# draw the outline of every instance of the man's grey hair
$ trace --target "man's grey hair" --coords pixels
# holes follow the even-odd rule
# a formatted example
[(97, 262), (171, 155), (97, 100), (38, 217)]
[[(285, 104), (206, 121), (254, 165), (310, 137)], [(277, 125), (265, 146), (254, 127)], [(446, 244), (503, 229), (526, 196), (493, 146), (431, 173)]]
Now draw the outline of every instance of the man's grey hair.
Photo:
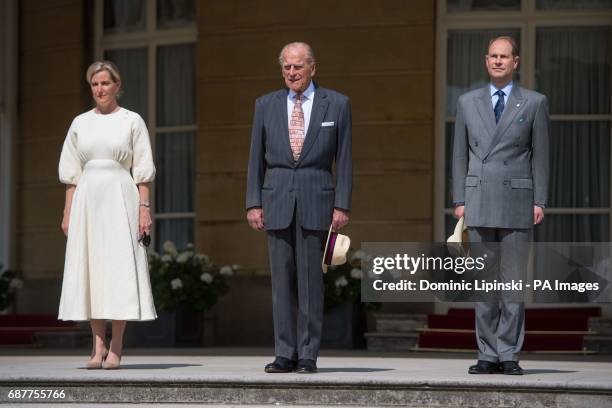
[(280, 52), (278, 60), (280, 65), (283, 66), (285, 62), (284, 58), (284, 54), (287, 49), (292, 48), (299, 47), (303, 47), (306, 51), (306, 58), (307, 62), (311, 65), (315, 64), (315, 57), (312, 48), (309, 44), (302, 42), (293, 42), (285, 45)]

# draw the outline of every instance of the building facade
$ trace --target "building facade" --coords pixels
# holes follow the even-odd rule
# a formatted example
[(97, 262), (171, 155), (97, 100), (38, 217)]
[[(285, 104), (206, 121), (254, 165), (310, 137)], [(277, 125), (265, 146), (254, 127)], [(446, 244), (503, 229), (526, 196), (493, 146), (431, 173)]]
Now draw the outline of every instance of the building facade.
[[(55, 313), (59, 300), (65, 241), (60, 226), (65, 190), (57, 179), (57, 164), (63, 140), (72, 118), (92, 106), (84, 71), (91, 61), (104, 58), (116, 61), (122, 72), (125, 92), (120, 104), (141, 114), (149, 127), (159, 174), (154, 187), (154, 247), (171, 238), (180, 247), (191, 241), (217, 263), (242, 265), (229, 292), (211, 312), (216, 318), (216, 345), (272, 345), (271, 304), (265, 235), (251, 230), (245, 221), (244, 196), (254, 98), (283, 86), (277, 59), (281, 46), (294, 40), (311, 43), (317, 57), (317, 82), (348, 95), (352, 101), (354, 178), (353, 209), (346, 231), (357, 248), (362, 241), (442, 241), (452, 225), (450, 193), (450, 153), (456, 98), (462, 93), (486, 83), (484, 56), (489, 37), (512, 34), (521, 45), (520, 83), (549, 96), (552, 126), (551, 198), (545, 223), (535, 230), (536, 239), (544, 241), (610, 241), (610, 172), (612, 105), (612, 2), (604, 0), (456, 0), (312, 1), (290, 5), (276, 0), (21, 0), (3, 0), (0, 12), (1, 27), (0, 212), (0, 263), (22, 272), (26, 282), (18, 299), (17, 312)], [(424, 304), (384, 305), (388, 310), (433, 311), (444, 305)]]

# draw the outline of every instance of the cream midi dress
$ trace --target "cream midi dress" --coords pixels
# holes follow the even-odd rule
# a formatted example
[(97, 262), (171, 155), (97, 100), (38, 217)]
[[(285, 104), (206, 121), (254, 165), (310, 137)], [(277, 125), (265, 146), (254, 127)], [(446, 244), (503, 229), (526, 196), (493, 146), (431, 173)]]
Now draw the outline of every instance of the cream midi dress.
[(155, 173), (149, 137), (145, 123), (138, 114), (120, 107), (116, 112), (109, 114), (97, 114), (92, 110), (79, 115), (73, 120), (64, 143), (59, 164), (59, 177), (62, 183), (76, 185), (70, 212), (63, 281), (58, 319), (80, 321), (94, 319), (127, 320), (140, 321), (156, 319), (156, 314), (151, 291), (146, 250), (139, 242), (139, 195), (137, 184), (153, 181)]

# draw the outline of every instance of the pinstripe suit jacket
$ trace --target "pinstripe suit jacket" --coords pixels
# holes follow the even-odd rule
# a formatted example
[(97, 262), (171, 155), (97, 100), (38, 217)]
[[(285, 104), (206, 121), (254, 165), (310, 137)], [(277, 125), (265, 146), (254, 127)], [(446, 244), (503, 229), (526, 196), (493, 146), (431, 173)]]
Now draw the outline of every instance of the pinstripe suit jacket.
[[(331, 224), (333, 207), (350, 210), (352, 186), (352, 132), (350, 103), (347, 97), (338, 92), (316, 86), (310, 120), (299, 160), (294, 162), (288, 136), (287, 88), (262, 96), (256, 100), (252, 131), (246, 195), (246, 208), (263, 207), (264, 223), (267, 230), (283, 229), (289, 227), (296, 209), (298, 220), (303, 228), (314, 230), (327, 230)], [(335, 180), (331, 170), (335, 161)]]
[(520, 229), (531, 228), (533, 224), (533, 205), (545, 206), (547, 201), (549, 172), (549, 121), (546, 97), (536, 92), (524, 89), (515, 84), (508, 99), (500, 121), (496, 125), (491, 100), (489, 86), (466, 93), (459, 98), (455, 126), (453, 154), (453, 201), (457, 204), (465, 203), (465, 222), (468, 227), (487, 227)]

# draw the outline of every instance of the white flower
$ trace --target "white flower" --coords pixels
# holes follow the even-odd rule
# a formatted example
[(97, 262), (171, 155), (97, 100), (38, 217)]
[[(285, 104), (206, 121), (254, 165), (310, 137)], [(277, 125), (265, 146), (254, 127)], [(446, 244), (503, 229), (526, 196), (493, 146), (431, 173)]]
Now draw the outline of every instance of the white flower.
[(234, 264), (230, 267), (235, 271), (236, 271), (240, 269), (241, 267), (241, 266), (237, 264)]
[(176, 256), (178, 254), (177, 249), (175, 245), (172, 241), (165, 241), (163, 245), (164, 252), (172, 256)]
[(212, 275), (210, 273), (206, 272), (205, 272), (201, 275), (200, 279), (207, 284), (208, 284), (212, 283), (213, 279)]
[(359, 261), (363, 259), (365, 254), (363, 250), (362, 251), (361, 249), (356, 251), (351, 255), (350, 262), (357, 261)]
[(13, 278), (10, 283), (10, 287), (14, 289), (21, 289), (23, 286), (23, 281), (17, 278)]
[(148, 252), (149, 259), (152, 260), (159, 259), (159, 255), (158, 253), (154, 251), (149, 251), (151, 252)]
[(161, 257), (161, 259), (162, 261), (168, 263), (166, 262), (170, 262), (172, 261), (172, 257), (170, 255), (166, 254)]
[(182, 288), (183, 286), (182, 282), (180, 278), (174, 278), (170, 283), (171, 286), (173, 290), (176, 290)]
[(176, 259), (178, 263), (184, 263), (188, 261), (193, 254), (191, 251), (183, 251), (185, 252), (181, 252)]
[(353, 268), (350, 273), (350, 275), (353, 279), (357, 279), (361, 280), (363, 276), (363, 274), (362, 270), (357, 268)]
[(233, 270), (232, 266), (226, 265), (222, 267), (221, 267), (219, 271), (220, 275), (229, 276), (233, 275)]
[(337, 287), (343, 287), (347, 285), (348, 283), (347, 279), (343, 276), (340, 276), (337, 280), (336, 278), (335, 285)]
[(197, 262), (201, 264), (206, 265), (209, 263), (209, 257), (205, 254), (204, 254), (199, 253), (195, 255), (194, 258)]
[(194, 247), (193, 243), (187, 243), (186, 246), (186, 250), (193, 250), (194, 248)]

